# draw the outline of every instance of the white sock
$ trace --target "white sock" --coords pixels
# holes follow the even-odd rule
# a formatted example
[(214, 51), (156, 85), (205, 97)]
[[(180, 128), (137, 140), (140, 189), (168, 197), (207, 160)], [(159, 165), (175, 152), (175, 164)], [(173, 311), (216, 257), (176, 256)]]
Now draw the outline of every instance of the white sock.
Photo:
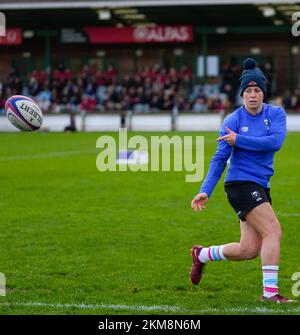
[(200, 251), (199, 258), (200, 262), (205, 263), (208, 261), (214, 261), (227, 260), (223, 253), (223, 249), (224, 245), (220, 246), (212, 246), (208, 248), (202, 248), (201, 253)]
[(268, 298), (269, 298), (277, 294), (278, 294), (278, 274), (279, 266), (275, 265), (264, 265), (266, 266), (262, 266), (263, 278), (263, 289), (264, 287), (263, 295)]

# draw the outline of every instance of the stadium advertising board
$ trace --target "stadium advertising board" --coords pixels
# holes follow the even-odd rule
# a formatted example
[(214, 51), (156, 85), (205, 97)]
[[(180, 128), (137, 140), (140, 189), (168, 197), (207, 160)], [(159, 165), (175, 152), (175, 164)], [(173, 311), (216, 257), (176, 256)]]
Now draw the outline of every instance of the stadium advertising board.
[(83, 32), (70, 28), (66, 29), (62, 29), (61, 32), (61, 42), (64, 43), (87, 43), (87, 38)]
[(89, 39), (92, 44), (107, 43), (107, 44), (122, 43), (147, 43), (186, 42), (193, 42), (193, 33), (192, 26), (184, 25), (179, 25), (177, 26), (169, 26), (141, 27), (133, 28), (135, 27), (124, 27), (120, 28), (112, 27), (84, 27), (84, 31), (85, 31)]
[(22, 44), (22, 30), (19, 28), (10, 28), (6, 29), (6, 35), (4, 36), (0, 36), (0, 45), (18, 45)]

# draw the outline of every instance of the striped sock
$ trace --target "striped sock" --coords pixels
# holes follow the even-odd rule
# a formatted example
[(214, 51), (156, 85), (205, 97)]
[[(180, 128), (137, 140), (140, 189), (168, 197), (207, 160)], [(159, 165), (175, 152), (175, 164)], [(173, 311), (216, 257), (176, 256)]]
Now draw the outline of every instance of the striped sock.
[(278, 274), (279, 266), (275, 265), (264, 265), (266, 266), (262, 266), (263, 278), (263, 295), (268, 298), (269, 298), (277, 294), (278, 294)]
[(221, 245), (223, 246), (212, 246), (208, 248), (202, 248), (201, 253), (200, 251), (199, 258), (200, 262), (205, 263), (208, 261), (214, 261), (227, 260), (225, 256), (223, 254), (223, 247), (225, 246)]

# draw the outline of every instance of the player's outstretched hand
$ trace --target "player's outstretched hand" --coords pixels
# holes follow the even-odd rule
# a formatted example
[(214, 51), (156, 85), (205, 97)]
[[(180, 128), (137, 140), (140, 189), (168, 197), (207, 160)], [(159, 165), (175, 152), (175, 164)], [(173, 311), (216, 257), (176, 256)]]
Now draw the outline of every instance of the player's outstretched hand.
[(209, 200), (208, 195), (205, 193), (198, 193), (194, 198), (191, 203), (191, 206), (194, 211), (200, 211), (204, 209), (206, 209), (205, 208), (204, 204)]
[(228, 134), (225, 135), (217, 138), (217, 140), (220, 140), (227, 141), (229, 145), (233, 146), (234, 144), (235, 146), (236, 141), (237, 133), (236, 133), (230, 129), (231, 128), (226, 127), (226, 130)]

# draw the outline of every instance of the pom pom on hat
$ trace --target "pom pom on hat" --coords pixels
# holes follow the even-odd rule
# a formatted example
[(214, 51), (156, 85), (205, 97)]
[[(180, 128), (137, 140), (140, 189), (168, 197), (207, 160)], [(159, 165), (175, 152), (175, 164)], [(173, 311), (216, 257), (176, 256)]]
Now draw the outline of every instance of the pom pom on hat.
[(243, 68), (246, 70), (254, 69), (256, 66), (256, 61), (252, 58), (247, 58), (243, 63)]
[(255, 59), (251, 58), (247, 58), (243, 63), (243, 67), (244, 69), (240, 78), (241, 82), (240, 89), (240, 95), (243, 96), (243, 93), (245, 89), (249, 86), (257, 86), (261, 88), (264, 93), (265, 96), (266, 94), (267, 88), (266, 83), (266, 79), (261, 69), (257, 68)]

